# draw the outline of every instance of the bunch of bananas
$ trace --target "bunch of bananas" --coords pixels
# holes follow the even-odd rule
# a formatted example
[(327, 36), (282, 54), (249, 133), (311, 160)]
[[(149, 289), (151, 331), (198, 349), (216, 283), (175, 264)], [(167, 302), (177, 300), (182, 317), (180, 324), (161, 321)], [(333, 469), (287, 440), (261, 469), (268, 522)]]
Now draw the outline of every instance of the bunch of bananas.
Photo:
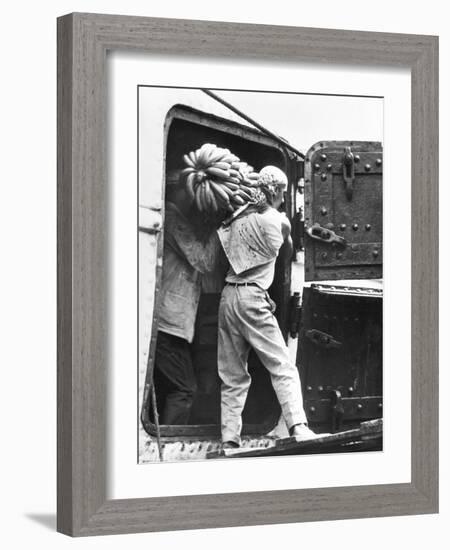
[(197, 209), (201, 212), (218, 213), (233, 212), (247, 202), (252, 200), (252, 186), (256, 185), (258, 174), (254, 172), (253, 168), (226, 149), (218, 147), (214, 144), (206, 143), (196, 150), (184, 155), (183, 159), (186, 166), (181, 173), (181, 181), (185, 183), (188, 195), (195, 202)]
[(253, 167), (245, 162), (242, 161), (233, 163), (236, 170), (238, 170), (238, 177), (242, 183), (246, 186), (256, 186), (259, 178), (259, 173), (255, 172)]

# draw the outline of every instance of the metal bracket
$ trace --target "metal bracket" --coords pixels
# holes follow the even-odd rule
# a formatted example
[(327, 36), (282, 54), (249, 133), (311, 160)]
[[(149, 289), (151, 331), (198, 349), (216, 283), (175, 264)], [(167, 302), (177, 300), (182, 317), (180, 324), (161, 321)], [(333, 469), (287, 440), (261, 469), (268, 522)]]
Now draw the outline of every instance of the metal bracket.
[(343, 178), (345, 186), (345, 191), (347, 200), (351, 201), (352, 199), (354, 186), (355, 174), (355, 165), (354, 167), (355, 158), (352, 152), (350, 147), (346, 147), (345, 152), (343, 158)]
[(342, 342), (338, 341), (332, 336), (326, 333), (316, 329), (310, 329), (306, 331), (305, 335), (309, 340), (318, 345), (327, 349), (332, 348), (338, 348), (342, 346)]
[(301, 311), (300, 292), (294, 292), (290, 299), (289, 310), (289, 333), (292, 338), (297, 338), (301, 321)]
[(335, 243), (346, 248), (347, 242), (343, 237), (339, 236), (333, 231), (329, 229), (320, 226), (317, 222), (310, 227), (306, 229), (306, 233), (312, 238), (328, 244)]
[(342, 393), (338, 390), (330, 390), (331, 406), (331, 428), (332, 434), (341, 430), (342, 424), (344, 417), (344, 406), (342, 400)]
[(157, 207), (146, 207), (139, 205), (139, 231), (145, 233), (152, 235), (156, 235), (161, 231), (162, 227), (162, 223), (161, 208)]

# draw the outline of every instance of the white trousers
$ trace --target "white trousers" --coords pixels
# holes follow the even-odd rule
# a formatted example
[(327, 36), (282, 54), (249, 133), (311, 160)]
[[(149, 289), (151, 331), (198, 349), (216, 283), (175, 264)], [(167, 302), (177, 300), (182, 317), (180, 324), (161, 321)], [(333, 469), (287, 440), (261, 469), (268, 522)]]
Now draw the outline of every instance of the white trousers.
[(251, 381), (247, 366), (247, 361), (250, 349), (254, 349), (263, 365), (270, 373), (272, 384), (281, 407), (288, 429), (296, 424), (308, 422), (304, 411), (299, 374), (296, 365), (291, 362), (288, 349), (276, 319), (273, 314), (274, 306), (266, 291), (255, 285), (239, 286), (226, 285), (223, 290), (219, 310), (218, 363), (218, 369), (221, 380), (221, 424), (222, 440), (240, 443), (240, 435), (242, 427), (242, 413), (246, 400)]

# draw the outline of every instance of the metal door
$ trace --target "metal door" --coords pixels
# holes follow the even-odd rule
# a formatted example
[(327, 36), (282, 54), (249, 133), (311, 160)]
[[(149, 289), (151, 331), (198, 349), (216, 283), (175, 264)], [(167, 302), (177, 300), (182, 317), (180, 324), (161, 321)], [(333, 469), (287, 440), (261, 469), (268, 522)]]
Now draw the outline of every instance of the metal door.
[(383, 160), (381, 142), (334, 141), (324, 141), (313, 145), (305, 156), (305, 281), (317, 281), (343, 279), (370, 279), (382, 277), (382, 178)]
[(303, 290), (302, 319), (299, 337), (299, 345), (297, 361), (302, 382), (305, 408), (309, 423), (318, 431), (337, 431), (358, 425), (362, 421), (382, 417), (382, 289), (338, 286), (327, 284), (315, 284)]

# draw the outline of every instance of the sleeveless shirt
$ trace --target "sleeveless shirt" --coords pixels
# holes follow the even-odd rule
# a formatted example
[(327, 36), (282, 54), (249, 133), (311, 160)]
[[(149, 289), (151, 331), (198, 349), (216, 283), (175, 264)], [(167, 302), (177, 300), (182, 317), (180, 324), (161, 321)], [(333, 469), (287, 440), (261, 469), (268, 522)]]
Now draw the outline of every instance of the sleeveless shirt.
[(272, 207), (261, 213), (255, 212), (237, 219), (228, 227), (219, 229), (219, 237), (230, 264), (230, 268), (226, 277), (226, 282), (233, 283), (254, 283), (266, 291), (272, 283), (274, 276), (275, 262), (284, 239), (282, 233), (282, 221), (286, 220), (285, 216)]

